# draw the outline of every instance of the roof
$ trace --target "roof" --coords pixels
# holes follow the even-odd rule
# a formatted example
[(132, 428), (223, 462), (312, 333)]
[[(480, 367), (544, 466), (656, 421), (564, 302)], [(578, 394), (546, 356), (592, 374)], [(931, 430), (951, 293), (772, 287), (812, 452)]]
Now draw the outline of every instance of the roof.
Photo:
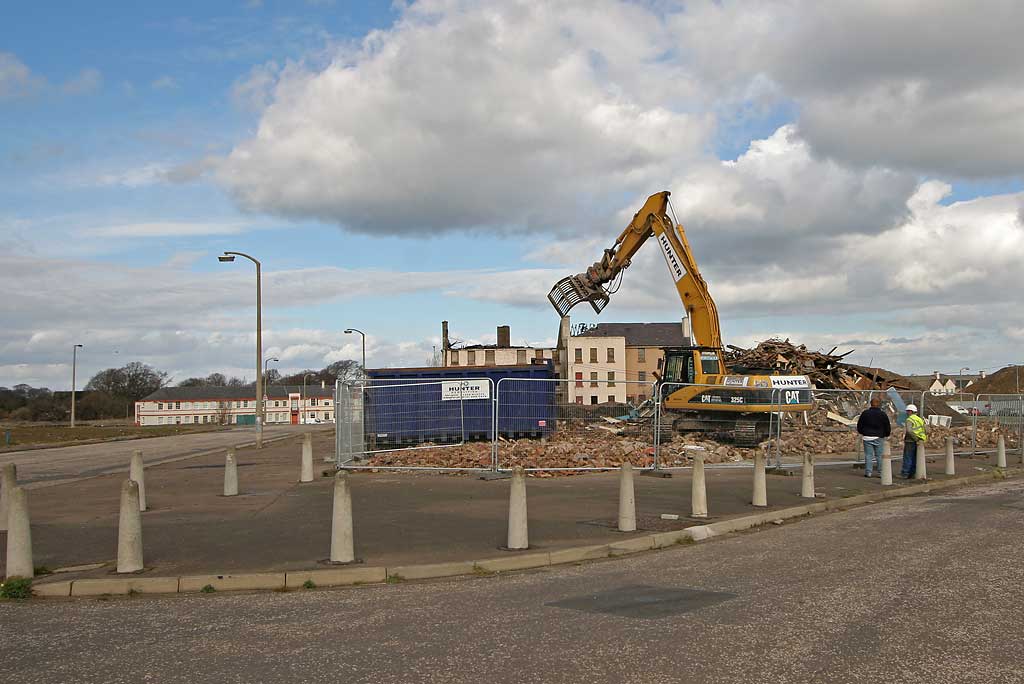
[(573, 337), (624, 337), (627, 346), (673, 347), (690, 346), (690, 341), (682, 334), (682, 325), (679, 321), (670, 323), (601, 323)]
[[(167, 387), (160, 389), (145, 397), (140, 401), (182, 400), (256, 400), (255, 387), (197, 386), (199, 387)], [(302, 385), (283, 385), (273, 384), (263, 390), (268, 398), (286, 398), (291, 393), (301, 394), (303, 390)], [(334, 386), (323, 388), (318, 385), (305, 385), (305, 397), (334, 397)]]

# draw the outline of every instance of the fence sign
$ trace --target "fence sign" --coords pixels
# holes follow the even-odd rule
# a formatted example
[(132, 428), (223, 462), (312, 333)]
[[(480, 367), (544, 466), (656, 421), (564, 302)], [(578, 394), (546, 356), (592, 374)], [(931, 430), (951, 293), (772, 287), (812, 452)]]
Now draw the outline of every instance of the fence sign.
[(490, 383), (485, 379), (481, 380), (442, 381), (441, 386), (441, 397), (443, 401), (458, 400), (465, 400), (490, 399)]

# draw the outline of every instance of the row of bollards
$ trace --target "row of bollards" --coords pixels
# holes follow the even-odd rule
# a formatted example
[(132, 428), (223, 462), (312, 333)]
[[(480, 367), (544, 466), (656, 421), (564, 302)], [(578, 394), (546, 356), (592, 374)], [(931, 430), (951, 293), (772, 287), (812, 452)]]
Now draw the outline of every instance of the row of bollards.
[[(5, 577), (34, 577), (31, 531), (26, 491), (17, 485), (16, 464), (4, 464), (0, 478), (0, 531), (7, 530)], [(136, 573), (144, 570), (141, 513), (147, 510), (144, 461), (142, 451), (134, 450), (129, 463), (129, 478), (122, 483), (119, 509), (116, 572), (121, 574)], [(351, 499), (346, 472), (339, 472), (335, 480), (334, 505), (330, 561), (334, 563), (354, 562)], [(224, 479), (224, 496), (238, 495), (238, 480), (236, 450), (232, 447), (227, 450)], [(303, 436), (299, 482), (313, 482), (312, 435), (306, 432)]]

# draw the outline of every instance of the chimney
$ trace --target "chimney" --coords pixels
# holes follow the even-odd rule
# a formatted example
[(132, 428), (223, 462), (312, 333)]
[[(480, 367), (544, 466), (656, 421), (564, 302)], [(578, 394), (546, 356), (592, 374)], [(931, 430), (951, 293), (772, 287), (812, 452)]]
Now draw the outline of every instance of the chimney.
[(326, 388), (326, 384), (325, 380), (322, 380), (321, 383), (321, 388), (324, 389)]
[(510, 341), (510, 327), (506, 325), (497, 327), (497, 348), (508, 348), (511, 346)]
[(444, 320), (446, 321), (442, 321), (442, 350), (447, 352), (450, 348), (450, 344), (448, 332), (448, 321)]
[(940, 371), (936, 371), (933, 371), (935, 379), (937, 380), (941, 380), (941, 376)]
[(980, 372), (980, 378), (978, 379), (982, 379), (982, 380), (986, 378), (986, 371), (982, 370)]

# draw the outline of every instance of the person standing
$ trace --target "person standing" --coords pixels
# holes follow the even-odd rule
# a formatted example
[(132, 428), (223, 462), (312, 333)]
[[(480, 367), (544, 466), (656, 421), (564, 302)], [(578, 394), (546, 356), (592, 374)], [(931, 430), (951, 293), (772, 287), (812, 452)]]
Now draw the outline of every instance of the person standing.
[[(913, 477), (916, 469), (916, 460), (919, 454), (920, 446), (925, 443), (927, 438), (924, 419), (918, 415), (916, 405), (910, 404), (906, 406), (907, 417), (905, 428), (904, 450), (901, 473), (902, 479), (909, 479)], [(923, 451), (919, 456), (924, 457)]]
[(880, 409), (881, 401), (879, 397), (873, 397), (870, 401), (870, 406), (860, 415), (857, 425), (857, 432), (862, 436), (865, 459), (865, 477), (872, 477), (875, 468), (880, 472), (885, 439), (891, 435), (891, 426), (888, 416)]

